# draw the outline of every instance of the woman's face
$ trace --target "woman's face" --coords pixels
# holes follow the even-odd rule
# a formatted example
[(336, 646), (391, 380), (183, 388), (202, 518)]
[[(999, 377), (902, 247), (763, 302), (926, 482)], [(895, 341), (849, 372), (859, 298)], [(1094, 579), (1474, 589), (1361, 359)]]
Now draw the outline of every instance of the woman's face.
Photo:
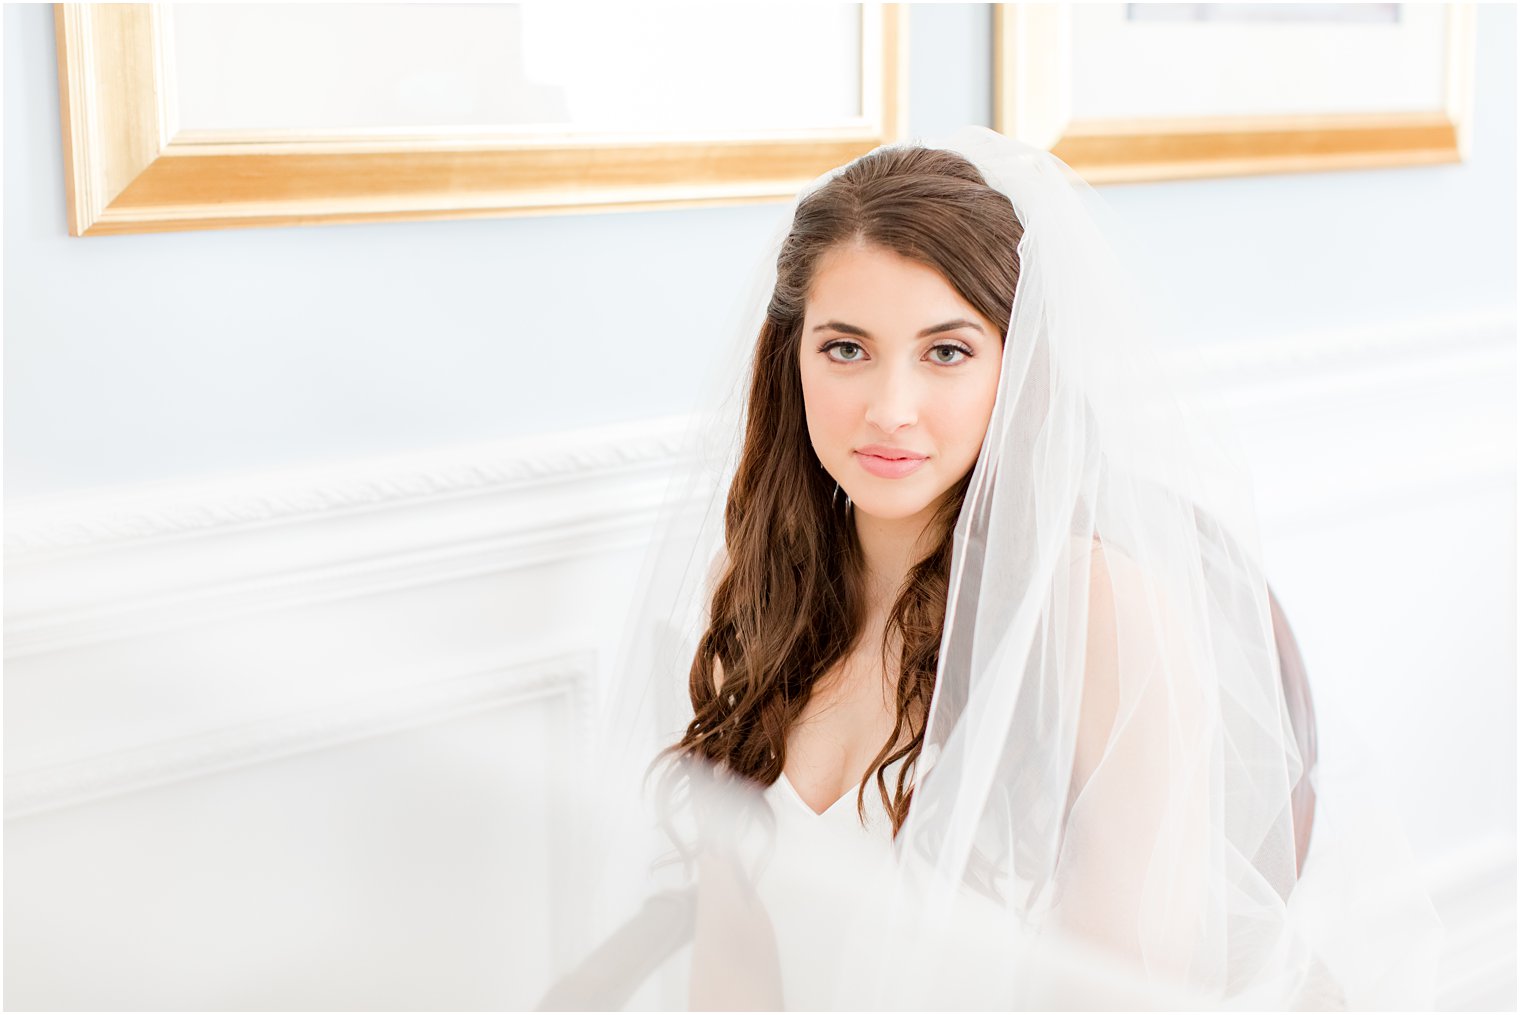
[(974, 310), (936, 269), (877, 246), (837, 246), (822, 256), (806, 305), (799, 359), (809, 436), (820, 462), (852, 500), (855, 510), (883, 520), (914, 518), (933, 510), (945, 494), (974, 466), (993, 408), (1003, 354), (999, 328)]

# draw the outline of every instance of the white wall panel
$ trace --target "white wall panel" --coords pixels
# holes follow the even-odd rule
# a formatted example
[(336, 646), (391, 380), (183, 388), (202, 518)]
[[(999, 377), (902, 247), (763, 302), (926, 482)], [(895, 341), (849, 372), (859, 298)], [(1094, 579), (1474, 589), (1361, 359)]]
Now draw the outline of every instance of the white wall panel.
[(9, 820), (6, 829), (6, 1005), (23, 1010), (516, 1009), (531, 1007), (542, 986), (523, 974), (547, 967), (554, 939), (544, 919), (555, 872), (546, 834), (556, 816), (553, 781), (543, 777), (565, 761), (575, 719), (570, 695), (560, 693), (238, 767), (80, 806)]

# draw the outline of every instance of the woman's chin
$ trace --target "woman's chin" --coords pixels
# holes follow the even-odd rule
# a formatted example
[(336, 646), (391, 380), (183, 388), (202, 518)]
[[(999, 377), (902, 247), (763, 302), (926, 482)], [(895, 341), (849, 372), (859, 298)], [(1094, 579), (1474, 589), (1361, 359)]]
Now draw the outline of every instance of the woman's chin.
[(863, 499), (852, 498), (853, 509), (856, 514), (880, 521), (900, 521), (920, 516), (933, 506), (933, 500), (922, 496), (868, 496)]

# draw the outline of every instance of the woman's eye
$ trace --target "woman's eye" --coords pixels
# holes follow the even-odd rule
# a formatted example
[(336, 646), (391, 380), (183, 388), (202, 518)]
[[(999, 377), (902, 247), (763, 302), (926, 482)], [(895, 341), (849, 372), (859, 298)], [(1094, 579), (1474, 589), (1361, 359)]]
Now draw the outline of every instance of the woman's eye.
[[(825, 351), (835, 362), (853, 362), (859, 359), (862, 348), (858, 343), (847, 341), (836, 341), (825, 347)], [(844, 355), (842, 351), (848, 351), (850, 355)]]
[[(969, 355), (965, 350), (958, 346), (946, 344), (936, 345), (931, 350), (931, 355), (937, 363), (944, 365), (951, 365), (961, 362), (961, 360)], [(945, 356), (940, 354), (950, 354)]]

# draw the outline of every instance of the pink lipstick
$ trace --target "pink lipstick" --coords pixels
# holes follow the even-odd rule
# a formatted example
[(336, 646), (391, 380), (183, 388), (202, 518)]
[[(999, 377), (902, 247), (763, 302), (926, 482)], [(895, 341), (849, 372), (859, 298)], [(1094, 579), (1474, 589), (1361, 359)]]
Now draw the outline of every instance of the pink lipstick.
[(855, 450), (856, 459), (865, 470), (876, 476), (884, 478), (902, 478), (916, 471), (928, 457), (905, 449), (882, 445), (868, 445)]

